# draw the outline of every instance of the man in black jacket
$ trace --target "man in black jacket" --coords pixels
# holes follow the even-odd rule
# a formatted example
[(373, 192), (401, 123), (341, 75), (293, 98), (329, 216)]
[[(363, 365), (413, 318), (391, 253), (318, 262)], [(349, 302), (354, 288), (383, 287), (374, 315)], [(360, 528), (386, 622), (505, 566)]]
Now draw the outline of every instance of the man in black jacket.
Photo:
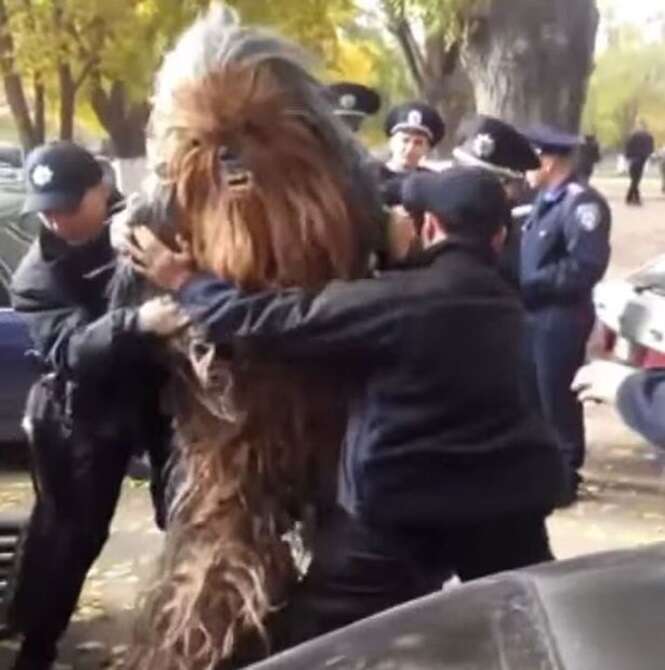
[[(36, 499), (9, 613), (9, 624), (24, 637), (15, 669), (48, 669), (55, 658), (57, 642), (67, 626), (88, 570), (104, 545), (130, 457), (137, 446), (148, 448), (157, 474), (165, 461), (169, 435), (169, 421), (161, 414), (157, 403), (161, 372), (149, 359), (155, 348), (150, 331), (170, 332), (163, 303), (149, 302), (139, 310), (120, 309), (108, 312), (108, 290), (115, 263), (106, 220), (110, 189), (94, 156), (72, 143), (55, 143), (36, 148), (26, 161), (27, 195), (24, 212), (38, 212), (43, 224), (36, 239), (12, 279), (12, 299), (15, 310), (26, 321), (37, 353), (47, 374), (32, 388), (25, 416), (32, 454)], [(158, 510), (159, 521), (163, 522), (163, 511)]]
[(520, 394), (520, 360), (523, 314), (518, 297), (500, 278), (495, 261), (510, 213), (502, 186), (494, 176), (476, 168), (454, 168), (442, 174), (413, 175), (404, 184), (404, 203), (412, 212), (424, 214), (421, 235), (426, 251), (413, 268), (362, 281), (332, 283), (314, 295), (298, 289), (244, 293), (226, 281), (192, 272), (187, 250), (174, 254), (145, 229), (137, 229), (131, 251), (138, 269), (163, 288), (169, 289), (187, 314), (206, 328), (211, 341), (227, 345), (239, 344), (296, 363), (315, 361), (353, 370), (360, 378), (351, 406), (342, 456), (338, 510), (318, 532), (310, 571), (284, 614), (287, 632), (278, 644), (294, 644), (439, 588), (451, 570), (464, 580), (551, 559), (545, 522), (561, 490), (561, 462), (555, 449)]
[(640, 185), (643, 175), (645, 166), (649, 158), (653, 154), (655, 147), (654, 137), (649, 133), (644, 122), (640, 122), (639, 126), (630, 136), (627, 141), (625, 149), (625, 155), (629, 166), (630, 186), (626, 196), (626, 203), (630, 205), (641, 205), (642, 201), (640, 191)]

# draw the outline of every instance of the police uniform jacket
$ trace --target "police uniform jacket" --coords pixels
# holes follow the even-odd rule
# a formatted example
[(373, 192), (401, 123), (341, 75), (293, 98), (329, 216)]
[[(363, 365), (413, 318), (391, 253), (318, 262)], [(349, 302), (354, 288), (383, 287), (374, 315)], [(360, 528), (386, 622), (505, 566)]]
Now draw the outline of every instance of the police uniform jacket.
[(518, 297), (499, 277), (491, 252), (463, 242), (447, 241), (425, 253), (415, 268), (387, 273), (376, 279), (332, 283), (315, 295), (297, 289), (244, 293), (217, 278), (200, 276), (190, 281), (175, 295), (178, 302), (207, 329), (209, 338), (221, 345), (233, 345), (290, 361), (326, 365), (338, 376), (354, 376), (357, 383), (347, 424), (341, 479), (341, 502), (349, 511), (375, 523), (436, 525), (472, 522), (527, 511), (551, 510), (560, 488), (560, 461), (555, 449), (524, 403), (520, 393), (519, 366), (523, 313)]
[(137, 310), (127, 308), (108, 311), (108, 288), (115, 266), (108, 228), (92, 242), (79, 246), (69, 245), (42, 226), (39, 234), (14, 274), (11, 290), (13, 307), (27, 324), (35, 349), (47, 370), (54, 372), (70, 385), (73, 419), (85, 422), (98, 433), (109, 436), (127, 428), (127, 421), (135, 422), (148, 393), (156, 394), (152, 383), (162, 375), (149, 361), (155, 342), (148, 348), (149, 338), (137, 332)]
[(619, 389), (617, 399), (617, 407), (626, 424), (653, 444), (665, 449), (665, 370), (659, 369), (653, 369), (637, 373), (627, 378)]
[(603, 277), (609, 261), (611, 213), (605, 199), (594, 189), (569, 181), (553, 192), (541, 192), (536, 199), (533, 210), (522, 229), (520, 268), (520, 285), (525, 304), (530, 311), (552, 307), (584, 307), (591, 310), (591, 296), (594, 285)]

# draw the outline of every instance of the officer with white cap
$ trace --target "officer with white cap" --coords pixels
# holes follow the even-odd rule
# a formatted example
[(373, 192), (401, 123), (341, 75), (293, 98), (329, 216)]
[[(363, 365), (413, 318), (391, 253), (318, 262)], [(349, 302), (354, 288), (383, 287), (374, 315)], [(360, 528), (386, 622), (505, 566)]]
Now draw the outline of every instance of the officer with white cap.
[(380, 167), (379, 177), (387, 204), (392, 205), (399, 204), (399, 196), (403, 179), (414, 171), (428, 172), (429, 170), (421, 165), (428, 153), (441, 141), (445, 134), (445, 124), (439, 113), (430, 105), (420, 102), (408, 102), (393, 108), (386, 117), (384, 129), (389, 141), (391, 155), (389, 161)]

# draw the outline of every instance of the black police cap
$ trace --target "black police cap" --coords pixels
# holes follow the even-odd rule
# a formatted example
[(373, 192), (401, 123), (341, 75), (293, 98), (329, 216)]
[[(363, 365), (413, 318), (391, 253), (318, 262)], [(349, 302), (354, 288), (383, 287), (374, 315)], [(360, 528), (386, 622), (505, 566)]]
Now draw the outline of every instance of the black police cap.
[(421, 102), (408, 102), (393, 108), (388, 114), (385, 121), (384, 128), (386, 135), (391, 136), (400, 131), (414, 131), (419, 132), (427, 136), (432, 146), (438, 144), (445, 135), (445, 124), (440, 114), (431, 106)]
[(510, 221), (510, 208), (504, 188), (496, 176), (484, 169), (476, 167), (457, 166), (439, 173), (415, 173), (406, 178), (402, 187), (402, 203), (406, 210), (416, 214), (428, 212), (437, 216), (453, 226), (457, 232), (472, 237), (488, 237)]
[(69, 210), (77, 208), (86, 191), (102, 182), (103, 170), (92, 154), (75, 143), (69, 142), (53, 142), (35, 148), (26, 159), (25, 176), (27, 194), (22, 213)]
[(579, 136), (572, 134), (550, 126), (541, 124), (523, 132), (526, 137), (540, 154), (561, 155), (567, 155), (571, 153), (583, 143)]
[(493, 117), (481, 115), (475, 118), (465, 130), (466, 138), (461, 145), (453, 150), (454, 157), (463, 165), (474, 166), (486, 169), (502, 177), (521, 178), (526, 171), (538, 169), (540, 165), (540, 160), (527, 139), (511, 125)]
[(357, 116), (363, 118), (377, 113), (381, 105), (381, 99), (378, 93), (374, 90), (366, 86), (351, 82), (338, 82), (327, 87), (327, 94), (335, 110), (335, 114), (343, 116)]

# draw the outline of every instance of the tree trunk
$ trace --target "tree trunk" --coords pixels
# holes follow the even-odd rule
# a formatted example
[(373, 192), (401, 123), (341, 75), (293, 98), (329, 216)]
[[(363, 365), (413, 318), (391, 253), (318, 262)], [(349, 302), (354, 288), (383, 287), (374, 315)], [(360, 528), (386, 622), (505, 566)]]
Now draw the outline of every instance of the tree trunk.
[(74, 123), (76, 92), (76, 87), (69, 64), (60, 63), (58, 67), (59, 89), (59, 115), (60, 131), (59, 136), (61, 140), (72, 141), (74, 134)]
[(444, 118), (446, 125), (446, 134), (438, 149), (439, 154), (446, 153), (458, 143), (458, 132), (464, 117), (472, 113), (475, 107), (473, 87), (465, 70), (462, 66), (460, 58), (460, 49), (458, 44), (447, 47), (441, 35), (435, 35), (428, 39), (425, 45), (426, 76), (423, 94), (426, 100), (437, 108)]
[(21, 76), (15, 71), (14, 44), (10, 30), (7, 12), (4, 0), (0, 0), (0, 67), (2, 72), (5, 95), (23, 147), (27, 152), (39, 143), (31, 118), (29, 105), (26, 97)]
[(578, 132), (590, 74), (592, 70), (595, 40), (599, 17), (595, 0), (494, 0), (484, 15), (473, 17), (469, 25), (469, 36), (463, 50), (463, 60), (473, 83), (477, 112), (500, 117), (520, 127), (546, 122), (572, 132)]
[(34, 130), (35, 138), (38, 144), (44, 143), (46, 134), (46, 99), (45, 88), (41, 79), (41, 75), (36, 74), (34, 84)]
[(144, 102), (133, 102), (128, 98), (125, 83), (118, 81), (112, 82), (109, 93), (106, 91), (99, 75), (96, 73), (91, 95), (91, 105), (100, 122), (110, 137), (114, 154), (118, 159), (133, 159), (145, 156), (146, 150), (146, 135), (145, 130), (149, 113), (149, 105)]

